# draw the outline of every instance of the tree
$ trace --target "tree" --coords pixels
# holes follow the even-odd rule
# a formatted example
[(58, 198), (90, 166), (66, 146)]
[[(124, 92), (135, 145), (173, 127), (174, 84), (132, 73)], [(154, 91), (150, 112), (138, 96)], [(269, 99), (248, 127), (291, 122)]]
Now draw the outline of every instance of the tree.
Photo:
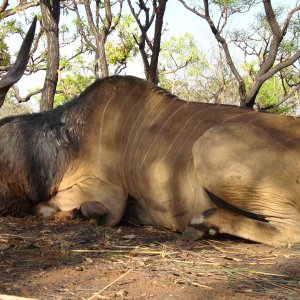
[(64, 69), (60, 72), (60, 76), (57, 87), (54, 104), (56, 106), (66, 102), (70, 100), (82, 92), (86, 87), (92, 83), (95, 79), (94, 73), (92, 71), (92, 63), (87, 63), (86, 60), (87, 60), (85, 55), (79, 55), (72, 59), (72, 63), (65, 61), (61, 62), (61, 68)]
[(171, 36), (169, 39), (163, 41), (161, 45), (159, 68), (160, 85), (178, 96), (191, 101), (197, 101), (199, 89), (198, 81), (200, 81), (204, 72), (204, 68), (208, 68), (208, 65), (204, 55), (200, 53), (199, 48), (195, 42), (194, 38), (191, 34), (187, 33), (178, 37)]
[(43, 26), (46, 34), (47, 40), (47, 63), (46, 76), (40, 102), (40, 110), (43, 111), (51, 109), (53, 106), (55, 93), (58, 79), (59, 61), (59, 26), (60, 10), (59, 1), (55, 1), (41, 0), (40, 3), (42, 18)]
[[(79, 23), (72, 1), (64, 0), (66, 1), (44, 1), (39, 5), (42, 13), (38, 18), (41, 22), (40, 30), (35, 39), (31, 52), (25, 75), (29, 75), (36, 72), (43, 71), (48, 72), (43, 89), (39, 87), (32, 89), (25, 95), (23, 90), (20, 94), (17, 84), (13, 86), (15, 99), (19, 102), (25, 102), (44, 90), (42, 100), (38, 99), (42, 111), (53, 107), (53, 96), (57, 79), (62, 80), (66, 77), (65, 81), (76, 83), (69, 78), (71, 73), (77, 72), (79, 76), (74, 76), (80, 81), (78, 85), (84, 87), (85, 81), (80, 79), (87, 73), (80, 68), (91, 70), (93, 72), (87, 72), (90, 83), (92, 74), (96, 75), (92, 78), (99, 77), (99, 61), (97, 58), (97, 63), (90, 57), (95, 55), (94, 49), (98, 58), (97, 49), (92, 47), (95, 43), (95, 37), (91, 32), (87, 18), (82, 17)], [(112, 13), (112, 26), (105, 44), (105, 58), (109, 74), (118, 74), (125, 68), (127, 63), (138, 52), (133, 36), (137, 31), (134, 20), (131, 16), (126, 15), (114, 16)], [(0, 57), (1, 61), (0, 72), (0, 77), (10, 69), (10, 61), (14, 59), (14, 54), (10, 52), (5, 40), (8, 35), (14, 33), (19, 33), (23, 38), (24, 16), (27, 23), (28, 16), (27, 9), (20, 19), (9, 18), (9, 21), (2, 21), (0, 27), (0, 50)], [(60, 4), (65, 17), (75, 12), (76, 21), (73, 23), (61, 24), (58, 30), (60, 12), (58, 4)], [(104, 27), (100, 17), (106, 18), (103, 1), (97, 1), (101, 4), (99, 8), (98, 22), (93, 14), (94, 21), (101, 31)], [(62, 97), (61, 91), (66, 91), (66, 87), (62, 81), (58, 90), (58, 95), (56, 102), (64, 101), (70, 98), (71, 93), (67, 93), (66, 97)], [(80, 30), (74, 30), (74, 27), (83, 28), (85, 35), (80, 35)], [(72, 51), (65, 51), (66, 47), (70, 47), (71, 42), (73, 44)], [(125, 0), (115, 3), (111, 1), (112, 5), (116, 3), (116, 6)], [(45, 102), (44, 99), (51, 99), (50, 102)], [(39, 14), (36, 9), (33, 14)], [(79, 6), (80, 2), (75, 2)], [(90, 5), (96, 2), (92, 1)], [(81, 9), (77, 10), (81, 13)]]
[(138, 49), (133, 36), (137, 34), (138, 29), (134, 26), (135, 22), (130, 15), (122, 15), (115, 31), (112, 33), (111, 38), (107, 41), (106, 45), (106, 49), (107, 61), (109, 68), (109, 74), (119, 74), (127, 67), (127, 63), (135, 58), (137, 53), (138, 53)]
[[(118, 0), (113, 3), (109, 0), (102, 0), (104, 1), (97, 0), (93, 2), (95, 4), (94, 15), (91, 8), (92, 2), (85, 0), (81, 1), (84, 6), (87, 24), (84, 21), (84, 19), (81, 15), (76, 0), (71, 0), (63, 4), (73, 11), (74, 11), (77, 17), (76, 24), (79, 32), (88, 48), (95, 52), (97, 61), (95, 74), (99, 77), (109, 76), (109, 71), (107, 59), (106, 48), (105, 46), (109, 35), (115, 30), (120, 21), (122, 10), (124, 0)], [(119, 5), (115, 17), (113, 14), (112, 7), (117, 4)]]
[[(26, 25), (32, 22), (32, 16), (27, 17), (27, 10), (34, 8), (41, 4), (37, 1), (32, 1), (20, 0), (15, 6), (11, 8), (12, 3), (4, 0), (0, 6), (0, 18), (1, 22), (0, 27), (0, 77), (3, 77), (12, 68), (10, 64), (11, 60), (14, 60), (15, 53), (10, 52), (5, 39), (12, 34), (16, 34), (21, 36), (23, 41), (25, 37), (24, 26), (24, 18)], [(40, 70), (45, 70), (44, 63), (46, 59), (45, 55), (39, 55), (38, 57), (34, 58), (38, 45), (43, 34), (43, 27), (41, 26), (39, 31), (36, 35), (34, 40), (33, 40), (31, 49), (29, 53), (27, 53), (28, 57), (26, 68), (24, 74), (29, 75)], [(27, 102), (32, 96), (41, 92), (41, 88), (35, 91), (32, 91), (24, 97), (20, 96), (17, 84), (12, 85), (17, 102)], [(21, 18), (16, 19), (15, 16), (18, 12), (18, 18), (22, 11), (22, 21)], [(13, 93), (9, 93), (8, 96), (13, 95)]]
[[(216, 0), (213, 1), (203, 0), (203, 6), (202, 11), (200, 7), (197, 9), (190, 6), (183, 0), (179, 0), (187, 9), (206, 21), (219, 44), (220, 44), (224, 52), (228, 64), (234, 76), (238, 82), (240, 99), (241, 106), (253, 107), (257, 95), (264, 82), (278, 72), (291, 65), (300, 58), (300, 50), (298, 49), (289, 57), (280, 61), (275, 64), (277, 58), (279, 53), (279, 48), (283, 41), (286, 35), (292, 18), (300, 9), (300, 5), (296, 5), (293, 9), (289, 11), (281, 25), (280, 26), (270, 0), (264, 0), (263, 2), (265, 17), (270, 31), (272, 35), (270, 42), (266, 47), (265, 54), (257, 72), (253, 84), (247, 89), (244, 79), (234, 62), (226, 40), (223, 33), (229, 17), (234, 14), (248, 11), (253, 6), (255, 2), (254, 0), (241, 1), (241, 0), (226, 1)], [(215, 23), (211, 16), (210, 9), (214, 4), (220, 11), (220, 17), (217, 23)]]
[[(140, 51), (144, 67), (145, 77), (150, 81), (157, 84), (159, 80), (158, 75), (158, 61), (160, 50), (161, 38), (163, 30), (163, 20), (167, 2), (167, 0), (152, 0), (152, 12), (150, 16), (150, 9), (147, 5), (148, 0), (139, 0), (137, 3), (138, 7), (138, 11), (137, 13), (132, 4), (131, 0), (128, 0), (129, 7), (139, 27), (140, 31), (140, 37), (135, 36), (135, 39)], [(148, 32), (154, 21), (155, 20), (154, 32), (153, 41), (151, 41), (148, 35)], [(144, 18), (144, 24), (141, 23)], [(144, 16), (140, 17), (143, 12)]]
[(57, 92), (55, 98), (55, 105), (59, 105), (68, 101), (73, 98), (79, 94), (89, 85), (94, 81), (94, 77), (92, 76), (88, 76), (75, 72), (73, 75), (69, 74), (60, 79), (57, 86)]
[[(249, 26), (247, 30), (238, 29), (230, 32), (231, 41), (243, 52), (244, 61), (242, 65), (242, 69), (247, 90), (255, 83), (256, 77), (261, 65), (264, 63), (264, 59), (268, 54), (269, 49), (268, 45), (270, 45), (273, 37), (268, 22), (264, 13), (258, 13), (255, 17), (254, 23)], [(293, 98), (300, 87), (299, 70), (299, 63), (296, 62), (281, 70), (263, 83), (256, 97), (256, 104), (262, 109), (268, 110), (274, 108), (278, 112), (278, 107), (289, 102), (294, 102)], [(300, 43), (299, 39), (300, 31), (300, 25), (297, 19), (291, 19), (286, 36), (279, 46), (277, 56), (274, 64), (277, 64), (291, 57), (298, 49)], [(273, 11), (279, 20), (285, 7), (279, 7)], [(282, 107), (279, 111), (286, 111)]]

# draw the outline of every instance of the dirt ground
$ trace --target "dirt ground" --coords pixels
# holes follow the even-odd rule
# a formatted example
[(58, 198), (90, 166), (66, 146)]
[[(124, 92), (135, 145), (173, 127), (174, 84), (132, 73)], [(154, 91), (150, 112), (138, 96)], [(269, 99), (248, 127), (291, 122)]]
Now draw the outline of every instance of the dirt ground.
[(300, 244), (287, 248), (276, 249), (263, 245), (228, 237), (201, 240), (196, 242), (181, 240), (179, 234), (161, 229), (147, 226), (136, 226), (125, 222), (115, 228), (105, 228), (90, 221), (77, 220), (65, 222), (45, 222), (32, 217), (22, 219), (12, 218), (0, 218), (0, 299), (14, 299), (18, 297), (41, 299), (178, 299), (300, 299)]

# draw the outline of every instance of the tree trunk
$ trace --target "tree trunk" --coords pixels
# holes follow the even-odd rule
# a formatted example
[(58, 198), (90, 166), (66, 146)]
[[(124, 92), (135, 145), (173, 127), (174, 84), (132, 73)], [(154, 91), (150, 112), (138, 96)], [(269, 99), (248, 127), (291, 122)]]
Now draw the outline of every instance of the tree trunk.
[(46, 33), (47, 41), (47, 61), (46, 76), (43, 88), (43, 90), (40, 102), (40, 110), (45, 111), (51, 109), (53, 106), (55, 93), (58, 79), (59, 61), (59, 26), (58, 28), (60, 13), (59, 1), (40, 0), (42, 19), (43, 25)]
[[(145, 77), (150, 81), (156, 84), (158, 83), (158, 60), (160, 52), (160, 47), (163, 24), (163, 20), (166, 7), (167, 0), (152, 0), (152, 13), (150, 14), (150, 9), (147, 5), (148, 1), (140, 0), (136, 3), (140, 11), (136, 12), (130, 0), (128, 0), (128, 4), (130, 8), (131, 12), (135, 19), (139, 27), (141, 34), (139, 38), (134, 36), (136, 43), (139, 47), (139, 50), (142, 57), (144, 67)], [(155, 17), (155, 24), (153, 41), (149, 38), (147, 33), (152, 25)], [(151, 54), (148, 56), (148, 49)], [(143, 11), (144, 16), (140, 16)], [(150, 62), (148, 61), (150, 56)]]
[(98, 57), (98, 62), (100, 73), (100, 77), (105, 77), (109, 76), (109, 72), (107, 60), (105, 48), (106, 38), (105, 36), (100, 36), (98, 39), (97, 43)]
[(220, 23), (221, 18), (216, 26), (210, 16), (210, 11), (209, 7), (212, 2), (208, 0), (203, 0), (204, 8), (204, 13), (200, 12), (194, 7), (187, 5), (185, 0), (179, 0), (185, 8), (202, 18), (205, 19), (216, 39), (222, 46), (226, 57), (227, 63), (230, 68), (232, 73), (238, 82), (239, 89), (240, 103), (241, 106), (252, 107), (254, 106), (257, 95), (263, 83), (284, 68), (291, 65), (300, 58), (300, 50), (297, 50), (293, 55), (281, 62), (276, 64), (276, 61), (279, 47), (287, 32), (291, 20), (294, 14), (300, 11), (300, 4), (298, 4), (290, 11), (288, 13), (281, 28), (279, 24), (272, 6), (271, 0), (262, 0), (264, 7), (266, 19), (270, 28), (271, 36), (270, 42), (268, 42), (268, 46), (265, 50), (265, 55), (253, 83), (249, 88), (249, 92), (246, 89), (245, 81), (235, 66), (227, 43), (224, 37), (221, 35), (222, 31), (227, 23), (229, 15), (227, 10), (223, 11), (223, 24)]
[(159, 0), (158, 2), (159, 4), (156, 11), (155, 28), (153, 45), (153, 49), (151, 59), (149, 70), (148, 69), (147, 79), (152, 82), (156, 84), (158, 84), (159, 79), (158, 78), (158, 61), (160, 50), (161, 39), (163, 23), (163, 20), (166, 7), (167, 0)]

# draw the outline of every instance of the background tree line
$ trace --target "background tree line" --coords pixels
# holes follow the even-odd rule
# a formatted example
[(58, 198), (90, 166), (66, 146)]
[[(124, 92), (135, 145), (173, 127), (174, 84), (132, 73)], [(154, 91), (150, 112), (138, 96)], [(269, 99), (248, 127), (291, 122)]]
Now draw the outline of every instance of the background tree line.
[[(27, 0), (13, 1), (3, 0), (0, 4), (0, 78), (8, 71), (16, 55), (8, 48), (8, 37), (19, 35), (23, 37), (33, 15), (37, 15), (40, 26), (35, 38), (25, 76), (43, 71), (45, 75), (44, 86), (37, 87), (33, 82), (27, 95), (22, 97), (16, 84), (10, 95), (19, 102), (25, 102), (34, 97), (39, 97), (40, 110), (45, 110), (70, 99), (79, 93), (96, 78), (127, 72), (128, 64), (140, 57), (143, 65), (145, 78), (165, 88), (186, 100), (215, 103), (236, 104), (284, 113), (293, 113), (300, 99), (300, 68), (299, 64), (300, 52), (299, 38), (300, 32), (300, 4), (296, 1), (289, 7), (272, 5), (272, 1), (242, 0), (200, 0), (196, 1), (176, 0), (178, 8), (184, 14), (193, 14), (200, 18), (199, 27), (208, 25), (218, 47), (214, 53), (204, 53), (198, 45), (197, 38), (189, 33), (177, 36), (170, 36), (166, 34), (168, 27), (164, 19), (170, 0), (62, 0), (58, 1), (44, 0), (37, 1)], [(232, 19), (237, 16), (246, 16), (255, 10), (255, 16), (247, 29), (236, 28), (232, 30), (229, 25)], [(243, 62), (234, 59), (238, 49)]]

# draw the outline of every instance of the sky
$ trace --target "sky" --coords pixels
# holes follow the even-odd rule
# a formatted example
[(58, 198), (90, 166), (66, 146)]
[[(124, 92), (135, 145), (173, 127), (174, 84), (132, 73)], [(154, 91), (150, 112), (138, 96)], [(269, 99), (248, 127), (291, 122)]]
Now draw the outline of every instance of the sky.
[[(192, 34), (199, 47), (200, 51), (208, 56), (213, 54), (217, 48), (217, 43), (208, 25), (204, 20), (192, 13), (186, 10), (178, 0), (168, 0), (165, 14), (164, 23), (167, 29), (162, 38), (166, 38), (169, 36), (178, 36), (187, 32)], [(45, 75), (37, 74), (29, 77), (24, 76), (18, 83), (22, 95), (26, 94), (27, 87), (33, 88), (39, 85), (42, 86)], [(232, 18), (228, 24), (228, 29), (243, 28), (247, 28), (248, 24), (254, 21), (254, 13), (248, 13), (240, 15), (236, 17)], [(127, 68), (126, 73), (127, 74), (144, 77), (142, 64), (140, 58), (139, 58)], [(287, 5), (291, 7), (295, 6), (297, 0), (273, 0), (272, 3), (274, 7), (281, 5)], [(17, 43), (15, 37), (12, 37), (6, 40), (12, 51), (18, 51), (21, 42), (21, 38)], [(70, 22), (70, 18), (62, 14), (60, 23), (66, 23)], [(262, 0), (256, 8), (255, 12), (263, 11)], [(238, 51), (233, 51), (234, 60), (239, 60), (239, 55)], [(11, 7), (15, 5), (16, 1), (11, 1)], [(125, 9), (128, 13), (130, 11), (126, 8), (127, 4), (125, 0)], [(216, 12), (211, 12), (212, 16), (216, 15)], [(34, 102), (33, 107), (37, 106)]]

